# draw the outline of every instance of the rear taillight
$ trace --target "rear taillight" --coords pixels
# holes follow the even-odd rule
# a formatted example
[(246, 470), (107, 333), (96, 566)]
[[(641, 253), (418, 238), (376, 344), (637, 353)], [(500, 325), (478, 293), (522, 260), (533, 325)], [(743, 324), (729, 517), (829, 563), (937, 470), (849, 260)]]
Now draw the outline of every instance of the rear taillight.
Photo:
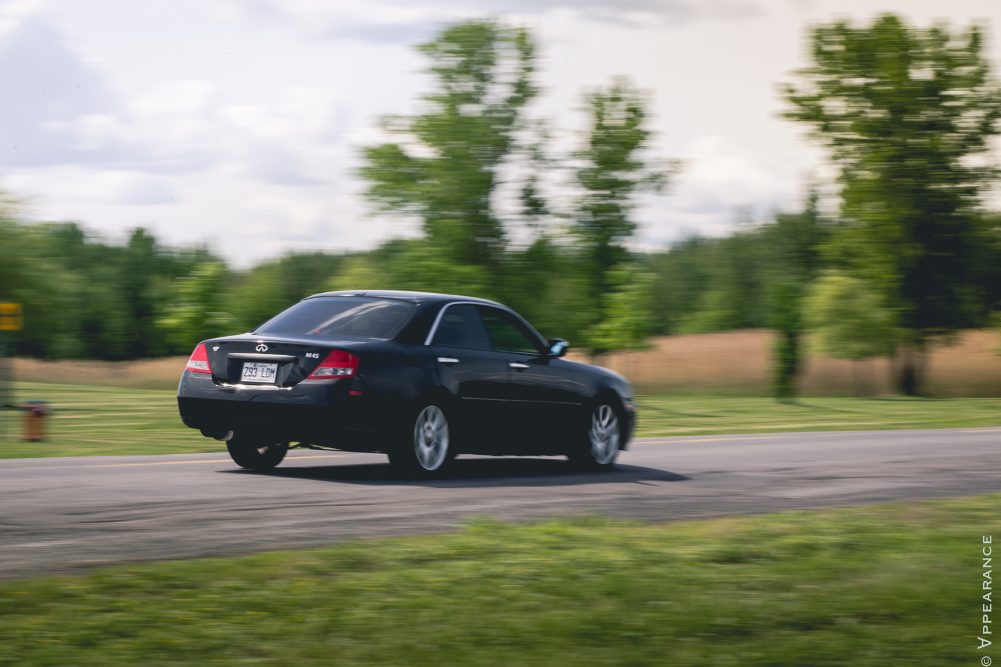
[(187, 363), (186, 370), (198, 373), (204, 373), (211, 374), (212, 370), (208, 358), (206, 344), (200, 343), (193, 351)]
[(342, 378), (354, 376), (357, 370), (359, 361), (357, 356), (342, 350), (336, 349), (331, 351), (317, 367), (311, 372), (307, 379), (319, 380), (336, 380)]

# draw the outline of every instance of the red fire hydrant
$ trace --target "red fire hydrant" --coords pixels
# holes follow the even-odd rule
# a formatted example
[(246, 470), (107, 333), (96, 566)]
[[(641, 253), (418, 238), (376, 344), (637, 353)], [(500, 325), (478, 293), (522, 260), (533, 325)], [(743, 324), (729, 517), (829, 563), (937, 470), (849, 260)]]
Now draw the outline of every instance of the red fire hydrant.
[(45, 401), (27, 401), (22, 404), (21, 408), (24, 413), (22, 424), (23, 424), (23, 440), (31, 442), (44, 441), (46, 434), (46, 419), (50, 411), (48, 405)]

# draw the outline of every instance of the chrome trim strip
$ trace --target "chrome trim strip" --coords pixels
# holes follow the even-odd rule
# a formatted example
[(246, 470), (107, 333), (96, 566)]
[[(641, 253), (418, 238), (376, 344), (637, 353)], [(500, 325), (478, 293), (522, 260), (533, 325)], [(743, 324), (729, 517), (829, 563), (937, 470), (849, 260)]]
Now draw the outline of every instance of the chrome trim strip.
[(440, 309), (425, 339), (424, 344), (426, 346), (430, 345), (439, 326), (441, 320), (446, 310), (453, 305), (485, 305), (480, 303), (469, 301), (454, 301), (446, 304)]
[(228, 358), (238, 359), (264, 361), (283, 362), (294, 361), (298, 358), (293, 355), (270, 354), (258, 353), (228, 353)]
[(260, 384), (236, 383), (220, 383), (218, 386), (229, 389), (242, 390), (253, 390), (276, 391), (289, 391), (295, 387), (288, 386), (281, 386), (262, 383)]
[(568, 405), (579, 406), (584, 404), (580, 402), (560, 401), (539, 400), (520, 399), (506, 399), (511, 402), (526, 403), (557, 405)]
[(452, 364), (459, 363), (459, 359), (448, 357), (438, 357), (437, 360), (439, 363), (448, 364)]
[(438, 313), (425, 339), (424, 344), (426, 346), (430, 345), (437, 330), (445, 311), (450, 307), (454, 305), (471, 305), (480, 307), (495, 308), (509, 313), (524, 324), (528, 331), (537, 336), (537, 341), (541, 342), (541, 349), (546, 350), (546, 340), (528, 321), (515, 311), (505, 306), (499, 304), (475, 302), (471, 301), (456, 301), (445, 304)]
[(521, 370), (529, 368), (529, 365), (527, 364), (516, 362), (510, 362), (509, 367), (513, 369), (517, 369)]

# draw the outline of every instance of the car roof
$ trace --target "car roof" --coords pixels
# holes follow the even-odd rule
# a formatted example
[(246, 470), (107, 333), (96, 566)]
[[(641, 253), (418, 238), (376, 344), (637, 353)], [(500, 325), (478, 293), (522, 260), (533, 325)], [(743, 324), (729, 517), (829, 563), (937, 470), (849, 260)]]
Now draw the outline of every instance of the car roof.
[(314, 294), (306, 298), (333, 296), (361, 296), (402, 300), (420, 304), (439, 303), (459, 301), (466, 301), (488, 305), (503, 306), (497, 302), (480, 298), (461, 295), (414, 291), (396, 290), (375, 290), (363, 289), (361, 290), (341, 290)]

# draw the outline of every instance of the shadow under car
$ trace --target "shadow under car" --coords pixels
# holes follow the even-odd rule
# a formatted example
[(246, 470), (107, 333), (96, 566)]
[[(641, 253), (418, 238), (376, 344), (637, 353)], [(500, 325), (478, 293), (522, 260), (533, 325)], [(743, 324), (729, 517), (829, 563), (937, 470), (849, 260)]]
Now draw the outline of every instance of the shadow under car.
[(659, 469), (625, 464), (619, 464), (610, 471), (591, 472), (574, 469), (564, 459), (548, 458), (526, 458), (479, 457), (455, 459), (440, 476), (429, 479), (413, 479), (402, 474), (387, 463), (281, 467), (266, 471), (235, 469), (220, 471), (232, 474), (303, 479), (354, 484), (381, 485), (406, 485), (448, 488), (502, 486), (563, 486), (568, 485), (666, 481), (675, 482), (690, 479), (683, 475)]

